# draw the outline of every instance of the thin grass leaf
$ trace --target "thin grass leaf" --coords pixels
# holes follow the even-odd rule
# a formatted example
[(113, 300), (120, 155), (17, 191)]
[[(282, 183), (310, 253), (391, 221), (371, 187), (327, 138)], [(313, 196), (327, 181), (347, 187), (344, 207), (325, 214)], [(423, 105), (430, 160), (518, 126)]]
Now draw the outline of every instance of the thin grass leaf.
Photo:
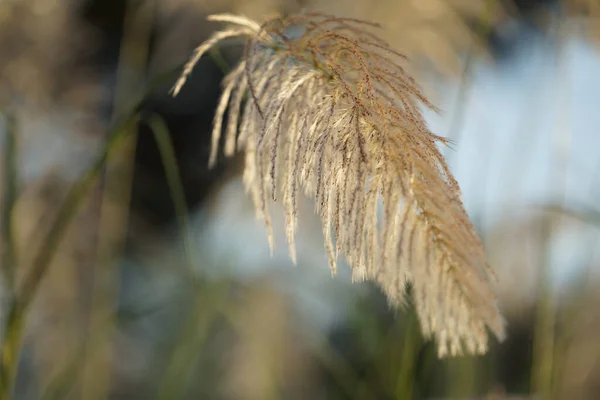
[(8, 291), (13, 290), (14, 276), (17, 263), (14, 239), (13, 222), (13, 211), (17, 195), (17, 183), (18, 179), (17, 174), (17, 124), (14, 116), (9, 114), (5, 116), (5, 138), (3, 146), (3, 188), (2, 219), (0, 236), (2, 237), (2, 268)]
[[(17, 125), (14, 116), (9, 114), (5, 116), (5, 136), (3, 158), (3, 194), (1, 231), (2, 243), (2, 253), (1, 264), (5, 287), (3, 288), (8, 294), (9, 309), (15, 302), (14, 293), (15, 276), (17, 265), (17, 258), (15, 249), (13, 223), (13, 212), (17, 195)], [(0, 396), (9, 396), (12, 392), (18, 364), (18, 347), (20, 347), (20, 334), (22, 323), (19, 322), (13, 325), (13, 329), (6, 330), (2, 339), (2, 361), (0, 365)], [(9, 313), (9, 321), (11, 317), (14, 313)]]

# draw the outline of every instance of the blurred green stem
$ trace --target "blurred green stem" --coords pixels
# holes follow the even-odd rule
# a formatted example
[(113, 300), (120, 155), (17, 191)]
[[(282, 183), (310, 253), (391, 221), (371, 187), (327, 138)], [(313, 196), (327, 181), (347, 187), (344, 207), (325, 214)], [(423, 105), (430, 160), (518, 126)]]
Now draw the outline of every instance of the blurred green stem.
[(418, 353), (421, 347), (418, 321), (416, 315), (411, 312), (407, 317), (407, 325), (404, 331), (404, 342), (402, 348), (402, 357), (396, 385), (396, 400), (410, 399), (414, 398), (414, 389), (416, 364), (418, 357)]
[(320, 335), (304, 332), (308, 335), (307, 339), (312, 347), (312, 354), (320, 364), (330, 372), (333, 378), (345, 394), (347, 399), (374, 399), (374, 395), (358, 373), (354, 370), (352, 365), (324, 338)]
[(148, 123), (155, 137), (165, 171), (169, 188), (182, 238), (186, 260), (188, 264), (188, 269), (194, 277), (194, 260), (191, 231), (189, 225), (189, 221), (188, 208), (178, 165), (174, 149), (167, 126), (162, 118), (155, 114), (149, 118)]
[[(535, 330), (533, 361), (532, 388), (535, 393), (540, 395), (542, 399), (557, 398), (557, 383), (554, 379), (556, 371), (557, 348), (564, 347), (561, 343), (562, 339), (556, 335), (556, 295), (553, 291), (553, 274), (550, 256), (553, 236), (563, 222), (562, 215), (555, 216), (548, 214), (543, 216), (541, 231), (542, 242), (541, 251), (540, 291)], [(555, 192), (557, 203), (564, 208), (566, 204), (567, 182), (567, 173), (570, 155), (571, 130), (568, 110), (569, 90), (568, 71), (566, 59), (566, 48), (569, 35), (568, 24), (563, 24), (557, 15), (554, 21), (555, 33), (558, 40), (558, 50), (556, 58), (559, 82), (556, 93), (557, 104), (555, 109), (560, 110), (557, 114), (556, 130), (554, 140), (555, 168), (548, 184)]]
[[(180, 339), (174, 347), (166, 364), (166, 370), (158, 392), (158, 399), (172, 399), (175, 392), (180, 398), (185, 390), (185, 376), (192, 368), (192, 362), (208, 335), (212, 319), (217, 315), (218, 305), (222, 302), (228, 291), (227, 282), (217, 288), (209, 291), (201, 287), (194, 268), (194, 260), (191, 231), (189, 225), (188, 209), (176, 157), (168, 129), (163, 119), (156, 115), (149, 117), (148, 123), (154, 135), (164, 168), (180, 231), (183, 245), (183, 250), (187, 265), (186, 271), (193, 283), (196, 300), (193, 310), (182, 331)], [(196, 351), (190, 351), (191, 347)]]
[(5, 114), (5, 135), (3, 161), (3, 211), (0, 234), (2, 238), (2, 268), (5, 287), (10, 291), (13, 291), (15, 268), (16, 270), (16, 253), (14, 240), (13, 221), (13, 211), (17, 194), (17, 126), (15, 117), (11, 114)]
[(188, 380), (195, 369), (194, 364), (205, 344), (213, 321), (221, 313), (222, 303), (226, 300), (229, 293), (230, 283), (227, 279), (208, 289), (196, 286), (194, 292), (195, 300), (177, 339), (166, 360), (164, 373), (157, 390), (157, 399), (167, 400), (177, 398), (184, 398)]
[(543, 399), (547, 399), (552, 397), (552, 384), (554, 351), (555, 331), (555, 310), (554, 297), (552, 291), (552, 276), (548, 254), (551, 248), (551, 241), (553, 228), (553, 224), (549, 217), (545, 217), (542, 223), (541, 229), (542, 245), (540, 251), (540, 274), (538, 294), (538, 299), (534, 332), (533, 360), (532, 383), (532, 391)]
[[(15, 273), (17, 264), (13, 225), (13, 212), (16, 201), (17, 191), (17, 126), (15, 116), (8, 113), (4, 115), (5, 121), (5, 140), (3, 146), (3, 194), (1, 232), (2, 265), (3, 281), (2, 291), (9, 304), (10, 313), (12, 313), (12, 305), (14, 301), (14, 291)], [(17, 358), (12, 350), (12, 344), (18, 341), (18, 335), (14, 335), (20, 331), (20, 322), (13, 331), (6, 331), (3, 337), (0, 377), (0, 395), (2, 399), (10, 397), (18, 363)], [(10, 314), (6, 321), (11, 319)]]
[[(7, 298), (10, 305), (14, 305), (14, 277), (17, 263), (13, 227), (13, 211), (16, 200), (17, 184), (17, 126), (15, 118), (12, 114), (5, 114), (5, 136), (3, 158), (3, 207), (1, 227), (2, 249), (3, 296)], [(19, 348), (22, 321), (15, 321), (11, 330), (6, 330), (3, 337), (0, 377), (0, 398), (5, 399), (9, 398), (12, 392), (14, 379), (18, 363), (18, 356), (13, 349)], [(15, 310), (11, 306), (6, 324), (14, 317)]]

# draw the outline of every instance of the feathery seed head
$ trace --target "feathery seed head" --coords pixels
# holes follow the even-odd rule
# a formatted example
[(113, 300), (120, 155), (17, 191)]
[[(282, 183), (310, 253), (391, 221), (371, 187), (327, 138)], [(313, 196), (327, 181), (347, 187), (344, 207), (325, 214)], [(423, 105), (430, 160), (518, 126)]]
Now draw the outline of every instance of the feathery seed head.
[(429, 132), (420, 110), (421, 106), (433, 108), (401, 65), (407, 60), (374, 33), (379, 26), (364, 21), (314, 13), (303, 13), (284, 18), (272, 18), (261, 25), (243, 17), (227, 14), (211, 16), (211, 20), (231, 23), (231, 27), (215, 34), (198, 47), (172, 90), (177, 93), (201, 56), (222, 40), (236, 37), (246, 39), (244, 57), (224, 80), (224, 88), (215, 116), (209, 165), (215, 164), (221, 133), (225, 132), (225, 156), (231, 156), (237, 148), (245, 152), (244, 183), (253, 200), (258, 218), (265, 222), (272, 252), (273, 240), (269, 204), (281, 195), (286, 212), (286, 230), (292, 260), (296, 261), (294, 235), (297, 224), (297, 199), (301, 190), (315, 200), (316, 209), (321, 218), (325, 245), (331, 268), (335, 274), (338, 256), (343, 255), (352, 267), (354, 280), (373, 280), (379, 284), (393, 305), (401, 304), (408, 284), (412, 285), (421, 326), (425, 336), (436, 335), (440, 355), (460, 353), (464, 347), (471, 353), (487, 351), (487, 326), (500, 340), (504, 335), (504, 322), (497, 308), (492, 276), (482, 246), (461, 202), (459, 188), (438, 148), (446, 140)]

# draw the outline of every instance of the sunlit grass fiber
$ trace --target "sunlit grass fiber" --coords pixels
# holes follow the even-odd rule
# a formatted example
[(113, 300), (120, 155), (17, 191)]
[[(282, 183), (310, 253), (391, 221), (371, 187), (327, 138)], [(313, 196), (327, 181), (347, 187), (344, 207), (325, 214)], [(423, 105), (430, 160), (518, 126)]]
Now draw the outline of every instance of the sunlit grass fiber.
[(298, 220), (297, 199), (301, 191), (314, 199), (323, 227), (324, 240), (333, 274), (340, 254), (351, 264), (354, 281), (373, 280), (380, 285), (393, 306), (403, 303), (407, 285), (412, 285), (422, 331), (427, 336), (436, 334), (439, 355), (486, 352), (488, 342), (486, 326), (499, 338), (504, 337), (504, 323), (496, 305), (492, 274), (479, 239), (462, 205), (460, 189), (438, 147), (448, 141), (430, 132), (419, 109), (423, 106), (433, 108), (403, 67), (407, 60), (377, 35), (378, 25), (367, 22), (314, 13), (304, 13), (284, 18), (272, 18), (261, 24), (243, 17), (229, 14), (213, 15), (208, 19), (229, 23), (230, 27), (215, 34), (198, 47), (173, 89), (174, 95), (180, 91), (196, 62), (220, 41), (231, 38), (244, 38), (246, 43), (242, 60), (225, 78), (223, 91), (215, 116), (209, 165), (214, 166), (223, 132), (225, 156), (232, 156), (237, 148), (245, 153), (244, 183), (253, 200), (258, 218), (265, 222), (272, 251), (274, 244), (269, 208), (271, 202), (281, 200), (286, 210), (286, 229), (292, 260), (296, 260), (294, 237)]

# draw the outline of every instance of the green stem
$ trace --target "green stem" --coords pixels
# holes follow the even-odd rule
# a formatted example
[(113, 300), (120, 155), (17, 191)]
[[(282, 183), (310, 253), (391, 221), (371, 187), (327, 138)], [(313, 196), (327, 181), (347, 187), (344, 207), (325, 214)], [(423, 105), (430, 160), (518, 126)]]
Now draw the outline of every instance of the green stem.
[(167, 357), (163, 378), (159, 384), (156, 398), (166, 400), (176, 398), (184, 398), (188, 380), (194, 369), (194, 363), (197, 359), (208, 338), (213, 322), (222, 313), (222, 304), (229, 294), (230, 282), (226, 280), (209, 289), (197, 288), (194, 292), (195, 301), (174, 345)]
[(402, 358), (396, 384), (395, 397), (397, 400), (406, 399), (412, 399), (414, 392), (415, 372), (418, 355), (421, 346), (417, 316), (411, 313), (407, 315), (408, 322), (404, 330), (404, 342), (402, 348)]
[(18, 366), (19, 354), (22, 338), (24, 312), (16, 305), (14, 301), (11, 301), (10, 311), (1, 348), (1, 357), (2, 368), (0, 376), (0, 399), (11, 399), (15, 380)]
[[(16, 200), (17, 186), (17, 135), (16, 122), (13, 115), (6, 115), (6, 125), (3, 160), (4, 188), (3, 211), (1, 227), (2, 247), (2, 270), (5, 280), (3, 289), (6, 291), (10, 306), (14, 304), (14, 279), (17, 263), (14, 239), (13, 220), (13, 211)], [(19, 346), (22, 327), (22, 319), (17, 319), (13, 325), (12, 329), (7, 331), (1, 349), (2, 353), (0, 367), (0, 399), (10, 398), (13, 388), (13, 384), (16, 373), (18, 355), (14, 350)], [(10, 307), (8, 320), (15, 319), (14, 314), (17, 310)]]
[(4, 196), (3, 203), (3, 211), (1, 227), (2, 247), (2, 269), (6, 280), (5, 284), (8, 290), (12, 291), (14, 283), (14, 273), (16, 266), (16, 256), (13, 233), (13, 211), (16, 199), (17, 187), (17, 129), (15, 119), (13, 115), (5, 115), (6, 124), (3, 161), (3, 192)]
[(188, 209), (180, 173), (174, 149), (167, 126), (162, 118), (155, 114), (149, 118), (148, 123), (155, 137), (165, 171), (167, 182), (175, 211), (182, 238), (186, 260), (188, 264), (189, 271), (194, 277), (194, 260), (191, 231), (189, 225), (189, 220)]
[(551, 244), (553, 229), (553, 222), (549, 217), (545, 217), (540, 228), (540, 233), (542, 238), (540, 272), (538, 299), (536, 310), (533, 351), (532, 392), (544, 399), (552, 398), (553, 384), (552, 378), (554, 366), (555, 344), (555, 307), (552, 289), (552, 273), (548, 256)]
[[(192, 280), (195, 290), (197, 300), (193, 311), (181, 333), (181, 338), (170, 354), (163, 380), (158, 391), (158, 398), (172, 398), (174, 393), (182, 395), (185, 388), (182, 376), (191, 369), (192, 359), (197, 353), (183, 345), (190, 342), (196, 350), (200, 349), (206, 338), (213, 318), (218, 314), (217, 306), (228, 291), (226, 285), (217, 293), (215, 298), (213, 293), (204, 293), (194, 270), (194, 260), (191, 231), (189, 225), (188, 208), (175, 153), (168, 129), (163, 119), (156, 114), (149, 118), (148, 123), (155, 137), (165, 171), (171, 197), (173, 202), (182, 239), (185, 258), (188, 265), (186, 269)], [(214, 306), (207, 309), (206, 304)]]

